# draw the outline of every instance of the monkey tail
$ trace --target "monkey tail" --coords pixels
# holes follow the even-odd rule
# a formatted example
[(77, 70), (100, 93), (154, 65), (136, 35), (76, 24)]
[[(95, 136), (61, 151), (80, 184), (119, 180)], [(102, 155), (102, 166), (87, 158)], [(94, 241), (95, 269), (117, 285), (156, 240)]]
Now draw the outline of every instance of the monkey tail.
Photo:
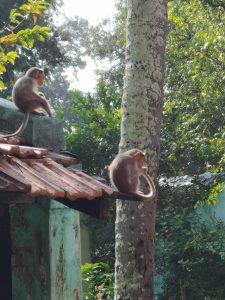
[(153, 180), (147, 173), (144, 173), (140, 175), (143, 176), (147, 183), (149, 187), (150, 192), (148, 193), (150, 194), (146, 194), (146, 195), (140, 192), (135, 193), (135, 194), (138, 198), (140, 200), (147, 200), (149, 201), (153, 199), (154, 198), (156, 194), (156, 190), (155, 185)]
[(23, 133), (27, 126), (29, 120), (30, 112), (25, 112), (23, 121), (22, 122), (19, 128), (13, 133), (5, 135), (3, 135), (1, 136), (5, 138), (14, 137)]

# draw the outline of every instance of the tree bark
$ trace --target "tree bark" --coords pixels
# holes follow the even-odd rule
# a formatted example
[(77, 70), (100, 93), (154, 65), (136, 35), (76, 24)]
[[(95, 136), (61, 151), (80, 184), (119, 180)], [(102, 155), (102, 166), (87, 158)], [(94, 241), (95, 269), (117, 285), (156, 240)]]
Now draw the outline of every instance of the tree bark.
[(181, 300), (186, 300), (186, 288), (183, 282), (181, 280), (180, 283), (180, 292)]
[[(158, 169), (159, 154), (160, 144), (160, 131), (163, 97), (164, 61), (165, 39), (165, 26), (167, 18), (167, 0), (127, 0), (127, 27), (124, 90), (122, 105), (123, 112), (122, 116), (121, 131), (120, 152), (134, 148), (138, 148), (145, 151), (150, 174), (156, 179)], [(149, 202), (136, 202), (117, 200), (116, 237), (115, 290), (115, 295), (114, 300), (149, 300), (153, 299), (153, 278), (156, 206), (156, 199)]]

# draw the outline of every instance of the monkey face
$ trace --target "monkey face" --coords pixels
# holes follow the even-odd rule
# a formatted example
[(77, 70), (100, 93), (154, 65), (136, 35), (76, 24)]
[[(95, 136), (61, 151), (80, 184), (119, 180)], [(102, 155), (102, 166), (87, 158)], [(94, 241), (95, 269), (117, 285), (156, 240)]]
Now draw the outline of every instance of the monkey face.
[(145, 158), (144, 153), (139, 150), (137, 150), (133, 155), (134, 159), (135, 158), (138, 168), (142, 169), (141, 168), (145, 165)]
[(139, 168), (143, 168), (141, 167), (145, 166), (145, 158), (143, 154), (141, 152), (141, 156), (140, 154), (138, 161), (137, 159), (137, 164)]
[(37, 83), (39, 86), (43, 85), (45, 77), (44, 73), (42, 72), (38, 72), (36, 79), (37, 79)]

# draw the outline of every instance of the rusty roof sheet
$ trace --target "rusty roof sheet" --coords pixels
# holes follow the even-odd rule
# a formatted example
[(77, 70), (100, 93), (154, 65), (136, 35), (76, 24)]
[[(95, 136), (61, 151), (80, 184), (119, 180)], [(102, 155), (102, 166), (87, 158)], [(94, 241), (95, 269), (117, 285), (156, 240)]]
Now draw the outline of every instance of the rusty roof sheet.
[(72, 157), (70, 153), (62, 154), (51, 152), (49, 152), (47, 156), (49, 158), (50, 158), (60, 164), (61, 164), (66, 167), (70, 166), (77, 163), (78, 161), (78, 160), (77, 156), (76, 156), (72, 154)]
[(19, 145), (21, 142), (21, 138), (17, 137), (10, 137), (8, 138), (4, 137), (4, 134), (7, 134), (5, 133), (0, 132), (0, 143), (8, 144), (12, 144)]
[(22, 159), (26, 159), (33, 158), (31, 159), (38, 158), (45, 158), (47, 157), (67, 167), (71, 165), (76, 163), (78, 159), (77, 158), (74, 154), (69, 155), (67, 154), (65, 155), (57, 153), (51, 152), (50, 153), (48, 149), (31, 147), (27, 146), (23, 146), (12, 144), (6, 144), (0, 143), (0, 157), (3, 156), (14, 156)]
[(0, 190), (5, 191), (16, 191), (26, 193), (31, 196), (45, 196), (51, 199), (62, 198), (66, 198), (72, 201), (79, 199), (83, 199), (90, 200), (104, 196), (112, 196), (115, 191), (110, 187), (100, 182), (88, 175), (78, 170), (70, 170), (61, 165), (49, 158), (35, 159), (23, 159), (23, 160), (11, 156), (9, 157), (0, 158)]
[(15, 156), (21, 158), (41, 158), (45, 157), (48, 153), (49, 152), (48, 150), (43, 148), (39, 148), (24, 146), (8, 144), (0, 144), (0, 155), (10, 155)]
[(106, 198), (110, 197), (137, 201), (133, 195), (125, 194), (121, 193), (92, 177), (79, 170), (75, 170), (67, 167), (77, 162), (76, 156), (71, 157), (70, 155), (61, 154), (50, 152), (46, 149), (8, 144), (0, 144), (0, 193), (1, 191), (0, 203), (16, 203), (33, 202), (36, 196), (43, 196), (51, 199), (55, 199), (69, 207), (82, 211), (96, 217), (101, 218), (107, 217), (108, 209), (108, 205)]

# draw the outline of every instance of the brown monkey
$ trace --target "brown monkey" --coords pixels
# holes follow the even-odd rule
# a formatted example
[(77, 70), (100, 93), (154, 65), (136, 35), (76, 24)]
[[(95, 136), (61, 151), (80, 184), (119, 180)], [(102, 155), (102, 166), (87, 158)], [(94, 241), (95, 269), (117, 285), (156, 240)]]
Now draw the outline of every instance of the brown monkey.
[[(118, 191), (123, 193), (132, 194), (141, 200), (149, 200), (154, 197), (156, 192), (154, 183), (150, 176), (147, 174), (145, 165), (145, 156), (143, 152), (137, 149), (134, 149), (127, 151), (116, 156), (112, 162), (109, 167), (109, 176), (113, 185), (117, 187)], [(150, 192), (146, 195), (142, 194), (139, 190), (140, 176), (144, 177), (149, 186)]]
[(45, 76), (43, 70), (33, 67), (28, 70), (24, 76), (18, 79), (15, 83), (13, 87), (12, 96), (14, 102), (19, 109), (21, 111), (25, 113), (24, 118), (21, 125), (16, 132), (2, 136), (5, 137), (12, 137), (23, 133), (27, 126), (29, 118), (31, 112), (35, 112), (35, 109), (39, 108), (43, 108), (51, 118), (52, 117), (52, 113), (49, 105), (46, 99), (42, 97), (37, 94), (38, 86), (41, 86), (43, 84)]

